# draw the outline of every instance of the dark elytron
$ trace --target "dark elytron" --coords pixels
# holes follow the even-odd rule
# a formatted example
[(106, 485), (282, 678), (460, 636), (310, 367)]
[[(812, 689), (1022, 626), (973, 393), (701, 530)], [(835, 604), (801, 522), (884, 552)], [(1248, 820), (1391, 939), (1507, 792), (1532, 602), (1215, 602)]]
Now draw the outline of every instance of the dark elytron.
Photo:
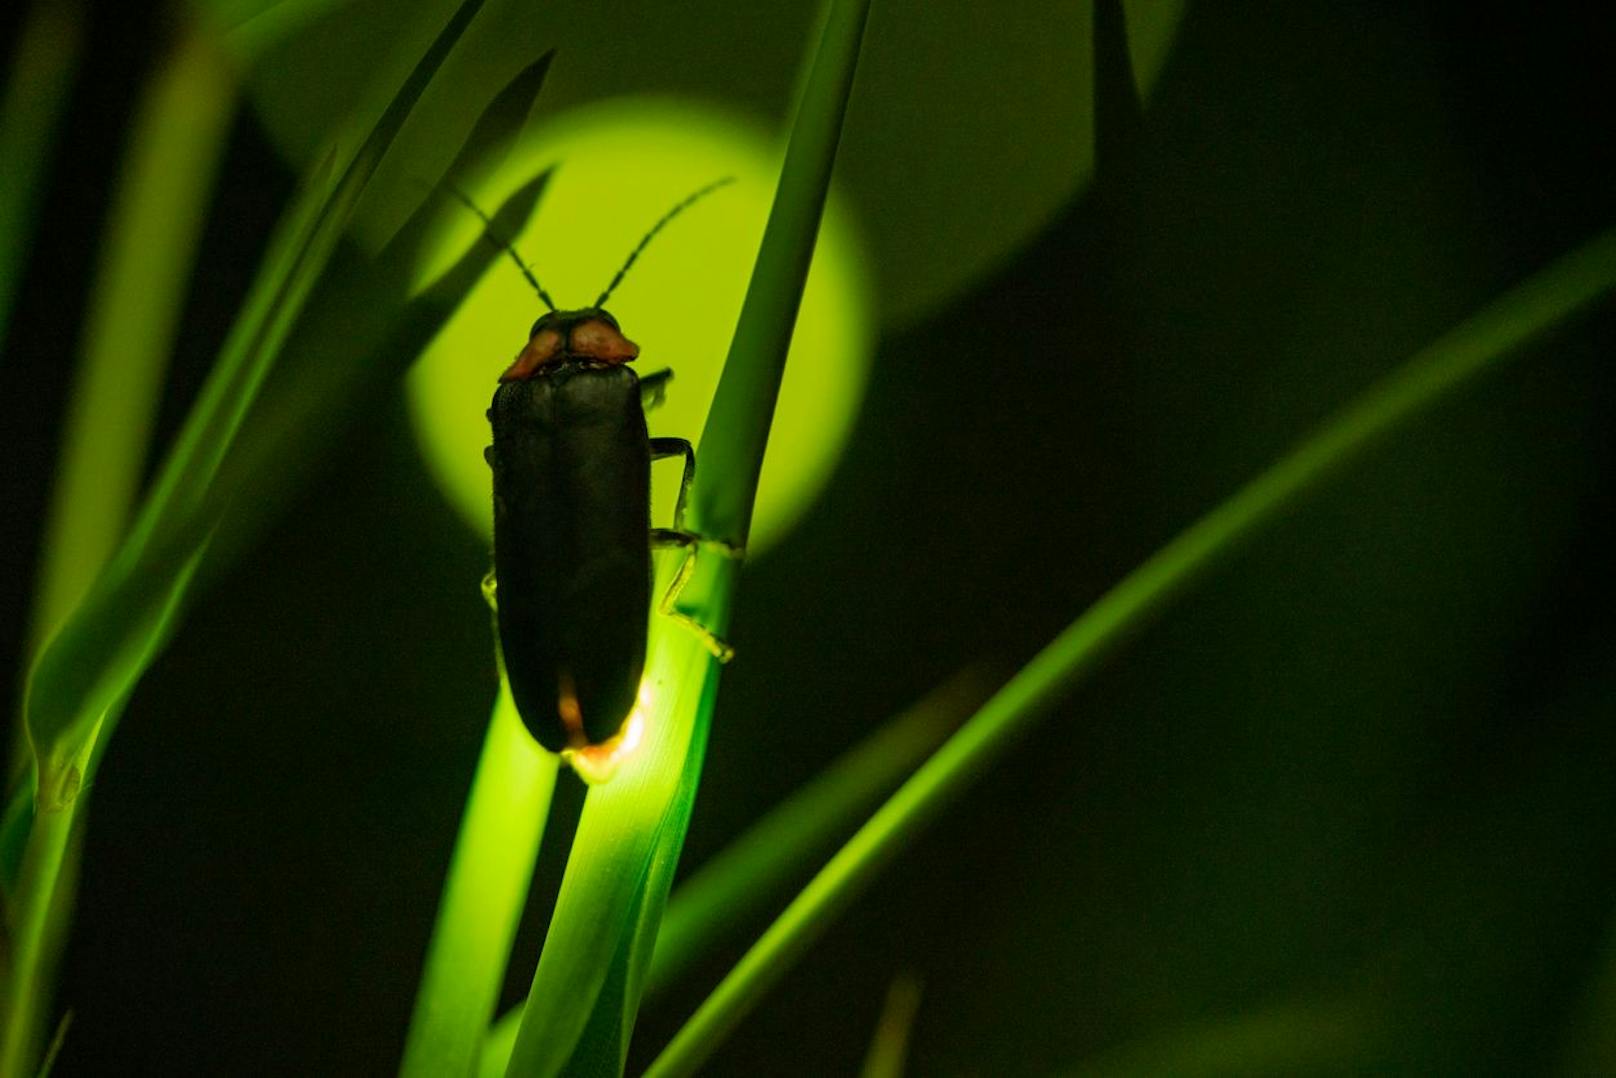
[[(503, 666), (523, 722), (538, 741), (553, 752), (598, 746), (619, 735), (636, 702), (645, 659), (653, 577), (652, 544), (673, 544), (693, 549), (703, 541), (681, 530), (684, 500), (694, 473), (694, 450), (683, 438), (648, 438), (644, 398), (655, 399), (671, 373), (664, 370), (641, 379), (627, 366), (640, 352), (602, 305), (655, 235), (680, 212), (730, 180), (724, 178), (689, 195), (654, 224), (592, 307), (560, 312), (508, 241), (500, 241), (549, 310), (532, 326), (527, 343), (503, 374), (488, 413), (494, 438), (484, 455), (493, 469), (496, 605)], [(673, 529), (652, 529), (649, 510), (651, 461), (670, 456), (684, 457), (684, 472)], [(674, 617), (690, 625), (721, 658), (728, 658), (728, 646), (672, 610), (677, 584), (663, 604)], [(466, 196), (450, 191), (488, 224), (493, 224)]]

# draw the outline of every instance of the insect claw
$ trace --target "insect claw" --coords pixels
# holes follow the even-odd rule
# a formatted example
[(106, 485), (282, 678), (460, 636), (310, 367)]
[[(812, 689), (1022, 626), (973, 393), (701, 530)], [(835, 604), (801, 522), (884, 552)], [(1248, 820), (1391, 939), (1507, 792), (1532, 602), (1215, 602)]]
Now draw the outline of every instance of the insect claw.
[(737, 558), (741, 556), (735, 547), (723, 541), (706, 539), (686, 533), (667, 532), (666, 543), (683, 546), (687, 551), (658, 607), (658, 612), (674, 621), (695, 634), (706, 648), (721, 663), (728, 664), (735, 655), (735, 648), (691, 616), (677, 608), (677, 600), (694, 573), (697, 556), (702, 546), (718, 548), (726, 557)]

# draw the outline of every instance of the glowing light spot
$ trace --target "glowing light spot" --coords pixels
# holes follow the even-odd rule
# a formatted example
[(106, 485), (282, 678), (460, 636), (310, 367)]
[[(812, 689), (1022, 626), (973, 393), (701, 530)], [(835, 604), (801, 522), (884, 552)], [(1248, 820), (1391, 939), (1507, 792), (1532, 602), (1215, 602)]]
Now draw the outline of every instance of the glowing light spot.
[(600, 744), (562, 751), (561, 756), (585, 782), (595, 785), (609, 781), (644, 740), (646, 722), (643, 708), (637, 706), (630, 714), (618, 736)]
[(645, 726), (644, 714), (638, 709), (634, 709), (630, 716), (621, 735), (621, 742), (618, 751), (622, 756), (632, 753), (643, 741)]

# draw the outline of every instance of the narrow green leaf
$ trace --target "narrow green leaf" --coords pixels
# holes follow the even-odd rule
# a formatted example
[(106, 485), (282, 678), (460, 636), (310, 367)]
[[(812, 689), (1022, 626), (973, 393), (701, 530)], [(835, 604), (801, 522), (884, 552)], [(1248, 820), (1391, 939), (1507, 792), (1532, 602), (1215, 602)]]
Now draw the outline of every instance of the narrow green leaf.
[(1121, 643), (1189, 585), (1336, 470), (1363, 453), (1383, 435), (1410, 420), (1460, 386), (1518, 352), (1521, 346), (1616, 287), (1616, 233), (1614, 229), (1557, 261), (1421, 351), (1316, 430), (1290, 452), (1128, 574), (1035, 657), (889, 799), (795, 899), (717, 987), (646, 1073), (660, 1078), (694, 1073), (723, 1039), (875, 876), (930, 820), (1016, 744), (1029, 729)]
[(1616, 1073), (1616, 930), (1608, 926), (1591, 969), (1591, 976), (1574, 1004), (1562, 1038), (1555, 1073), (1568, 1076)]
[(870, 0), (837, 0), (830, 8), (818, 48), (803, 91), (776, 194), (730, 350), (701, 435), (702, 466), (690, 495), (691, 518), (696, 533), (744, 549), (749, 530), (758, 478), (789, 345), (816, 238), (858, 60)]
[[(690, 963), (724, 935), (743, 929), (799, 871), (855, 825), (860, 816), (925, 758), (988, 694), (988, 681), (981, 669), (969, 668), (957, 674), (912, 707), (890, 719), (772, 811), (673, 892), (655, 936), (655, 948), (644, 979), (644, 994), (654, 996), (668, 987)], [(500, 1018), (487, 1037), (481, 1074), (489, 1076), (505, 1073), (523, 1011), (517, 1007)], [(675, 867), (678, 853), (658, 850), (657, 866)]]
[(861, 1071), (861, 1078), (902, 1078), (906, 1067), (910, 1037), (921, 999), (922, 983), (913, 973), (905, 973), (895, 977), (889, 988), (871, 1045)]
[(196, 518), (246, 414), (376, 166), (432, 76), (483, 1), (465, 0), (399, 91), (333, 190), (321, 182), (307, 189), (286, 220), (213, 371), (157, 477), (130, 534), (77, 609), (33, 663), (23, 712), (35, 760), (33, 789), (35, 804), (10, 911), (12, 932), (0, 1030), (0, 1078), (31, 1073), (38, 1058), (41, 1021), (48, 1008), (52, 971), (48, 945), (51, 926), (66, 924), (65, 860), (76, 817), (76, 804), (130, 691), (166, 638), (209, 544), (210, 532), (196, 528)]
[[(612, 780), (591, 789), (575, 833), (572, 850), (509, 1063), (510, 1075), (551, 1075), (573, 1070), (599, 1074), (617, 1069), (616, 1035), (606, 1023), (630, 1022), (631, 967), (637, 961), (635, 938), (661, 909), (650, 909), (658, 852), (669, 850), (669, 824), (681, 830), (694, 794), (693, 773), (699, 766), (717, 683), (717, 662), (694, 633), (654, 613), (644, 681), (649, 699), (643, 706), (643, 743), (624, 760)], [(595, 1021), (595, 1028), (612, 1034), (594, 1042), (602, 1055), (585, 1060), (574, 1053), (609, 980), (622, 986)], [(667, 589), (683, 555), (675, 550), (658, 555), (657, 588)]]
[(191, 525), (218, 469), (377, 164), (424, 88), (483, 1), (465, 0), (401, 88), (328, 197), (310, 189), (290, 220), (309, 226), (288, 228), (273, 252), (192, 411), (158, 475), (129, 538), (81, 608), (42, 653), (30, 677), (26, 715), (44, 790), (61, 790), (60, 774), (70, 767), (81, 767), (110, 704), (127, 692), (162, 640), (155, 635), (165, 622), (157, 613), (172, 610), (194, 565), (196, 550), (175, 550), (165, 542)]
[(1364, 1073), (1362, 1055), (1376, 1034), (1374, 1017), (1351, 999), (1289, 1001), (1243, 1014), (1182, 1026), (1117, 1046), (1069, 1070), (1071, 1078), (1140, 1078), (1168, 1074), (1189, 1078), (1336, 1073)]
[(0, 342), (4, 341), (18, 276), (32, 245), (38, 187), (53, 150), (59, 121), (77, 73), (84, 35), (83, 0), (32, 0), (19, 32), (0, 103), (0, 160), (6, 164), (6, 181), (0, 185)]
[[(246, 317), (239, 320), (157, 480), (132, 539), (138, 547), (202, 497), (330, 256), (372, 175), (427, 85), (484, 1), (464, 0), (398, 91), (346, 169), (329, 197), (319, 202), (309, 232), (294, 245), (286, 261), (272, 260), (270, 271), (255, 282)], [(262, 298), (261, 309), (252, 300)]]
[(687, 967), (725, 934), (738, 931), (769, 905), (787, 882), (813, 862), (930, 753), (987, 697), (989, 687), (983, 671), (971, 667), (950, 678), (914, 705), (890, 719), (766, 815), (674, 891), (660, 930), (646, 988), (653, 995), (674, 982)]
[(40, 1065), (37, 1078), (48, 1078), (51, 1073), (63, 1047), (72, 1022), (73, 1012), (68, 1009), (59, 1022), (45, 1053)]
[(211, 10), (212, 16), (227, 33), (230, 45), (249, 62), (277, 44), (290, 38), (318, 19), (348, 4), (350, 0), (215, 0), (204, 5)]
[(557, 773), (558, 758), (537, 747), (523, 725), (507, 688), (503, 684), (490, 721), (441, 901), (417, 997), (400, 1073), (407, 1078), (436, 1078), (443, 1075), (470, 1075), (477, 1060), (485, 1030), (497, 1003), (511, 945), (526, 899)]
[(613, 958), (600, 994), (564, 1072), (569, 1075), (598, 1075), (604, 1078), (621, 1074), (626, 1063), (629, 1044), (643, 991), (646, 972), (658, 937), (658, 928), (687, 832), (701, 770), (717, 679), (707, 682), (707, 700), (698, 707), (698, 730), (691, 740), (692, 751), (686, 758), (668, 815), (658, 831), (648, 871), (633, 908), (631, 924)]
[[(831, 172), (868, 8), (868, 0), (838, 0), (830, 14), (799, 105), (775, 199), (741, 315), (702, 438), (703, 458), (690, 494), (690, 518), (697, 533), (710, 540), (689, 554), (697, 560), (676, 605), (682, 620), (652, 615), (645, 682), (654, 698), (645, 711), (645, 743), (616, 778), (590, 792), (509, 1064), (509, 1075), (617, 1074), (639, 1002), (638, 970), (648, 962), (672, 870), (689, 818), (717, 686), (718, 660), (692, 625), (720, 640), (726, 632), (767, 435)], [(668, 588), (678, 558), (664, 558), (657, 587)], [(607, 983), (622, 984), (621, 996), (601, 997)], [(586, 1027), (593, 1036), (580, 1046)]]
[(48, 638), (77, 604), (127, 528), (147, 460), (153, 422), (200, 237), (204, 214), (236, 101), (234, 72), (217, 39), (196, 19), (185, 19), (142, 94), (122, 161), (79, 345), (80, 358), (68, 404), (63, 445), (44, 542), (34, 633), (36, 643)]

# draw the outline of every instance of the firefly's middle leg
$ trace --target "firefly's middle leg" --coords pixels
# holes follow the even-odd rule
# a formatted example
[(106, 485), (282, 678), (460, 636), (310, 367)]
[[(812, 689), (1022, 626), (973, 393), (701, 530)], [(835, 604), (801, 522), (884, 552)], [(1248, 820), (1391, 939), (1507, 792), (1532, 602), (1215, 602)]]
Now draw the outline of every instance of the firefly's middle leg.
[(674, 514), (673, 532), (684, 532), (683, 521), (688, 493), (694, 477), (696, 463), (693, 447), (687, 439), (666, 437), (649, 439), (651, 461), (664, 459), (681, 454), (685, 460)]

